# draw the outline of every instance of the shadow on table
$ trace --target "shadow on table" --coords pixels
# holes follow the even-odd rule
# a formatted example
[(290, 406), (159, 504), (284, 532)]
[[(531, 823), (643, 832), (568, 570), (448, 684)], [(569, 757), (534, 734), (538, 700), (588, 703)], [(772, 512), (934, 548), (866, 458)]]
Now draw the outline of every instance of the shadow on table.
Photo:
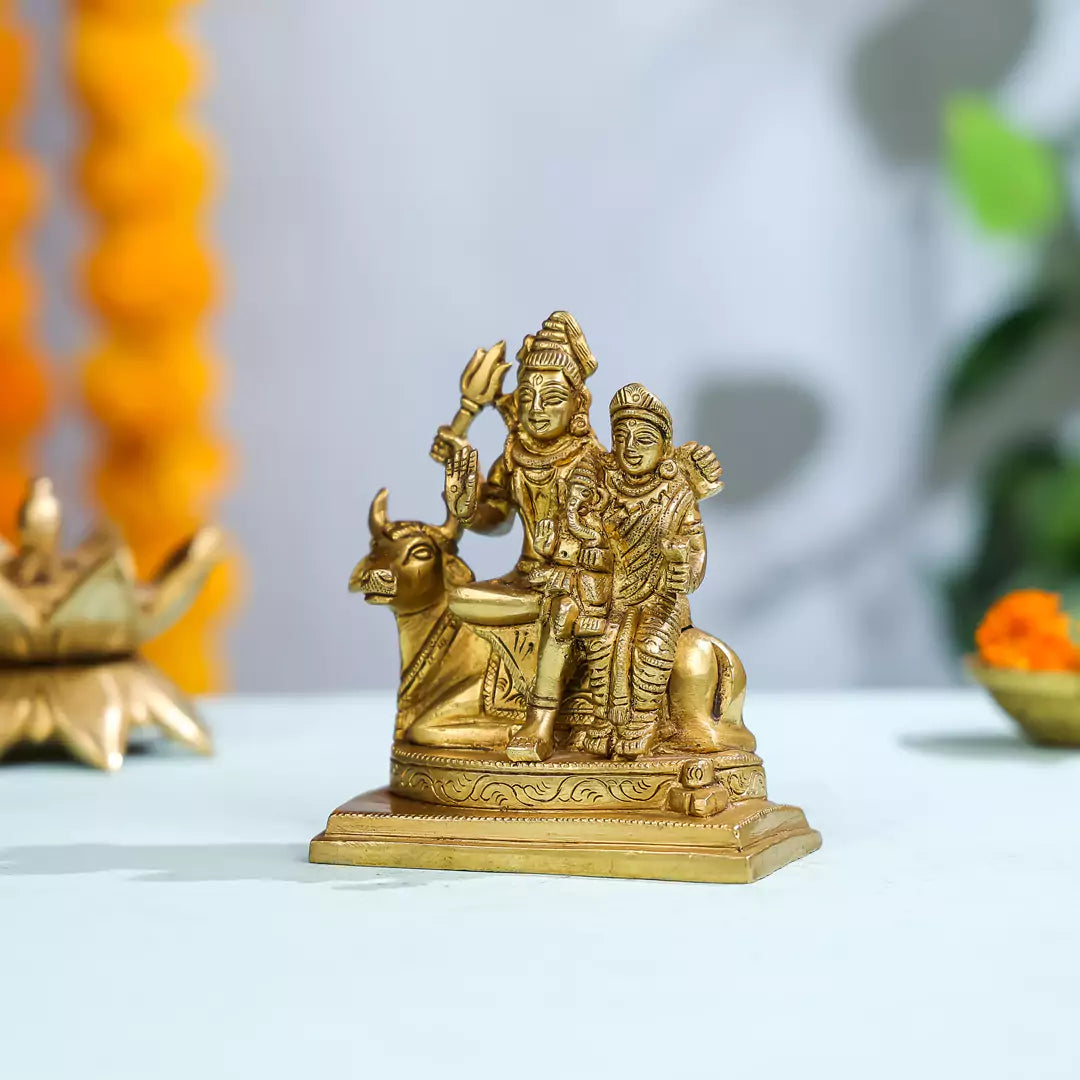
[(903, 735), (899, 742), (905, 748), (949, 758), (964, 758), (972, 760), (1021, 760), (1046, 764), (1064, 761), (1076, 755), (1074, 750), (1036, 745), (1015, 732), (934, 732)]
[(0, 876), (68, 875), (107, 872), (129, 872), (137, 881), (180, 882), (278, 881), (300, 883), (336, 883), (341, 890), (363, 890), (417, 887), (476, 877), (465, 872), (431, 871), (322, 865), (308, 863), (306, 846), (284, 843), (219, 844), (153, 846), (101, 844), (43, 845), (0, 849)]
[[(0, 761), (0, 769), (13, 767), (56, 766), (69, 767), (74, 771), (93, 772), (85, 763), (81, 762), (62, 746), (56, 743), (49, 742), (44, 744), (20, 744), (8, 750)], [(124, 753), (125, 761), (139, 758), (192, 756), (190, 750), (175, 743), (163, 740), (152, 742), (148, 740), (130, 742)]]

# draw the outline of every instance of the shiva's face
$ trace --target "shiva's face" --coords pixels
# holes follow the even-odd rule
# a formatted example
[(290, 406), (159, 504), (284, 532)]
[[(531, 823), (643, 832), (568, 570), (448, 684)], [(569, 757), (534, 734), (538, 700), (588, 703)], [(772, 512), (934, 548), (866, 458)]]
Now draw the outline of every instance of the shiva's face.
[(617, 421), (612, 430), (613, 451), (620, 470), (632, 476), (641, 476), (652, 472), (660, 463), (664, 455), (664, 442), (662, 430), (645, 420), (628, 418)]
[(527, 370), (522, 372), (517, 389), (517, 401), (519, 424), (526, 434), (541, 440), (553, 440), (568, 432), (573, 418), (578, 408), (578, 399), (564, 373), (559, 370)]

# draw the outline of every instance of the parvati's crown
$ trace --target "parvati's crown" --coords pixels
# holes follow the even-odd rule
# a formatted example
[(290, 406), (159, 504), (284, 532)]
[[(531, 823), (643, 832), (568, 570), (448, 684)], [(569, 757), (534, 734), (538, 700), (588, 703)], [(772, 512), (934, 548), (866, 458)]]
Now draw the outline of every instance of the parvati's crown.
[(673, 434), (673, 423), (670, 413), (661, 400), (640, 383), (631, 383), (621, 388), (614, 396), (610, 404), (610, 415), (613, 426), (618, 419), (629, 418), (643, 420), (656, 426), (662, 431), (665, 441), (670, 442)]

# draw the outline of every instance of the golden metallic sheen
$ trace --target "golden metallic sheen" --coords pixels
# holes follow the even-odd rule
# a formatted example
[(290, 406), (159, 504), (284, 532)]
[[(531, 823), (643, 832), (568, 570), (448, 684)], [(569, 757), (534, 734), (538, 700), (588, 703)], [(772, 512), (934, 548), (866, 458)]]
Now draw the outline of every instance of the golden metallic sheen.
[(110, 530), (96, 532), (70, 553), (60, 552), (61, 509), (48, 478), (34, 480), (20, 512), (18, 548), (0, 540), (0, 757), (19, 744), (60, 743), (85, 763), (111, 771), (121, 767), (131, 727), (153, 725), (201, 753), (211, 752), (211, 739), (184, 695), (137, 653), (139, 645), (164, 631), (188, 609), (220, 555), (223, 540), (217, 529), (203, 529), (173, 554), (150, 584), (136, 581), (132, 554)]
[[(747, 676), (735, 651), (691, 622), (689, 598), (705, 577), (706, 539), (698, 503), (723, 489), (720, 464), (708, 446), (675, 443), (673, 419), (664, 403), (639, 382), (622, 387), (609, 404), (610, 453), (593, 430), (588, 382), (598, 363), (574, 317), (554, 312), (520, 348), (515, 388), (503, 394), (505, 343), (475, 352), (461, 380), (461, 404), (451, 423), (439, 428), (430, 452), (445, 468), (446, 521), (438, 525), (392, 519), (385, 488), (376, 495), (369, 514), (371, 549), (353, 570), (349, 589), (393, 611), (402, 659), (389, 787), (341, 806), (311, 845), (311, 860), (319, 862), (723, 881), (751, 881), (820, 846), (799, 809), (768, 802), (763, 764), (742, 718)], [(504, 531), (517, 517), (523, 526), (522, 554), (509, 573), (478, 583), (457, 550), (462, 533)], [(485, 474), (467, 437), (472, 420), (486, 406), (495, 406), (508, 427), (503, 451)]]

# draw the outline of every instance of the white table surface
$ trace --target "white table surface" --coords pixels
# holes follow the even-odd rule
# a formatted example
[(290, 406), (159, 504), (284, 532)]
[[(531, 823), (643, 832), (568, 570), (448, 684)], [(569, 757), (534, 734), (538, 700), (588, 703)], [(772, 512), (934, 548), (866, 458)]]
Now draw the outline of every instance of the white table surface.
[(207, 704), (219, 754), (209, 761), (164, 748), (135, 756), (114, 776), (59, 762), (0, 765), (0, 1075), (8, 1080), (147, 1080), (405, 1075), (443, 1076), (656, 1076), (782, 1078), (1071, 1078), (1080, 1076), (1076, 1031), (1080, 999), (1080, 754), (1030, 748), (977, 691), (933, 694), (751, 695), (747, 720), (758, 735), (773, 799), (800, 804), (824, 837), (823, 849), (750, 887), (312, 866), (305, 846), (336, 804), (383, 781), (391, 716), (390, 697), (234, 698)]

